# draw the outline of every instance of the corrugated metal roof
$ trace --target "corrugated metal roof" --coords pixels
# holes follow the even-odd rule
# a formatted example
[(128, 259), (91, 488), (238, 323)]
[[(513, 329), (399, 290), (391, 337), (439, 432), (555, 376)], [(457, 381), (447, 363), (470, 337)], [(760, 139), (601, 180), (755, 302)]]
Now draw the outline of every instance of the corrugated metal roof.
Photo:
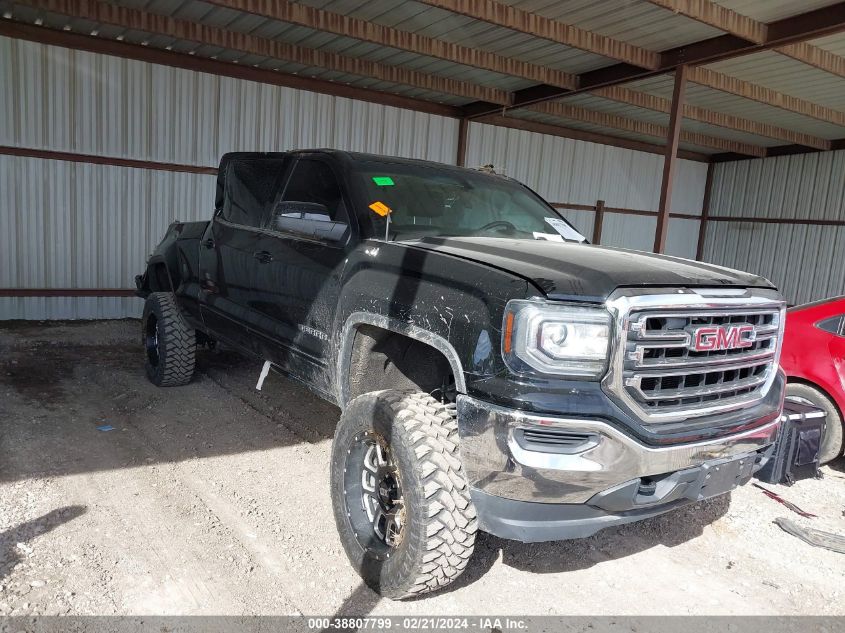
[[(580, 73), (610, 64), (614, 60), (412, 1), (397, 2), (393, 0), (347, 1), (306, 0), (303, 4), (487, 51), (573, 73)], [(116, 0), (116, 4), (271, 38), (320, 50), (325, 50), (378, 61), (388, 59), (394, 64), (510, 90), (528, 86), (531, 82), (356, 40), (210, 5), (196, 0), (176, 2), (133, 0)], [(551, 3), (534, 0), (515, 4), (519, 7), (652, 50), (660, 50), (719, 35), (717, 30), (656, 6), (644, 0), (637, 0), (620, 5), (616, 0)], [(49, 26), (77, 25), (71, 20), (59, 21)], [(187, 45), (179, 50), (195, 50), (197, 45)]]
[(708, 68), (739, 79), (759, 84), (771, 89), (835, 109), (845, 111), (845, 79), (786, 56), (774, 51), (766, 51), (708, 65)]
[(306, 0), (304, 4), (344, 15), (348, 15), (403, 30), (495, 53), (504, 53), (513, 58), (573, 72), (580, 72), (605, 65), (606, 58), (566, 47), (521, 33), (412, 1), (396, 2), (392, 0), (371, 0), (366, 2), (339, 0)]
[[(272, 24), (281, 29), (275, 39), (284, 42), (406, 68), (444, 77), (511, 91), (531, 85), (532, 81), (444, 61), (434, 58), (290, 25), (251, 16), (245, 21), (239, 18), (232, 20), (231, 16), (244, 15), (225, 9), (212, 8), (208, 11), (198, 11), (186, 4), (200, 5), (204, 3), (183, 3), (180, 17), (249, 34), (256, 29), (256, 24)], [(119, 37), (128, 43), (147, 44), (161, 48), (170, 47), (175, 51), (251, 66), (255, 66), (362, 87), (368, 87), (406, 96), (416, 96), (433, 102), (460, 105), (467, 103), (469, 99), (371, 79), (316, 67), (309, 67), (233, 50), (227, 50), (136, 30), (131, 30), (63, 16), (23, 6), (15, 5), (14, 17), (29, 23), (41, 18), (46, 26), (57, 29), (68, 27), (74, 32), (88, 34), (95, 30), (102, 37), (113, 39)], [(312, 40), (328, 40), (325, 45), (316, 45)], [(225, 19), (221, 19), (219, 12), (226, 12)], [(161, 13), (169, 16), (175, 7), (171, 7), (171, 12)]]
[[(301, 4), (575, 74), (615, 64), (614, 60), (451, 12), (413, 0), (301, 0)], [(533, 85), (533, 81), (383, 46), (208, 4), (199, 0), (116, 0), (115, 4), (197, 22), (327, 52), (331, 52), (503, 90), (514, 91)], [(509, 5), (654, 51), (675, 47), (721, 35), (719, 30), (643, 0), (503, 0)], [(30, 22), (41, 16), (47, 26), (88, 33), (95, 29), (101, 37), (114, 38), (232, 62), (456, 106), (467, 104), (471, 99), (322, 68), (303, 65), (216, 47), (46, 13), (14, 4), (15, 18)], [(715, 63), (707, 68), (845, 112), (845, 79), (776, 53), (768, 51)], [(843, 138), (844, 127), (690, 83), (687, 89), (687, 101), (694, 105), (828, 139)], [(776, 20), (831, 4), (834, 0), (720, 0), (721, 5), (762, 22)], [(666, 125), (667, 115), (580, 94), (566, 101), (600, 111)], [(787, 143), (684, 119), (682, 129), (767, 147)], [(627, 86), (671, 99), (672, 76), (662, 75)], [(563, 121), (571, 127), (660, 144), (661, 139), (574, 121)], [(812, 43), (834, 53), (845, 56), (845, 34), (820, 38)], [(513, 114), (523, 118), (561, 124), (561, 120), (535, 113)], [(682, 144), (687, 149), (711, 154), (718, 150)], [(0, 0), (0, 7), (13, 7), (11, 2)]]
[[(842, 127), (769, 105), (689, 82), (686, 88), (686, 99), (687, 103), (720, 112), (778, 126), (792, 130), (830, 139), (842, 138), (845, 134)], [(671, 100), (673, 87), (673, 76), (659, 76), (631, 83), (625, 85), (632, 89), (651, 93)]]
[[(669, 125), (669, 114), (626, 104), (590, 94), (580, 94), (564, 100), (563, 103), (581, 107), (588, 110), (610, 114), (665, 126)], [(763, 146), (772, 146), (781, 145), (785, 142), (769, 138), (733, 130), (689, 119), (685, 119), (682, 126), (683, 130), (746, 143)], [(714, 148), (710, 148), (706, 151), (712, 152)]]
[(770, 22), (789, 17), (798, 13), (807, 12), (833, 4), (832, 0), (719, 0), (718, 4), (761, 22)]
[[(600, 67), (608, 62), (607, 58), (570, 48), (541, 39), (414, 2), (394, 2), (390, 0), (378, 0), (367, 2), (329, 2), (313, 1), (300, 3), (344, 15), (348, 15), (383, 25), (497, 53), (505, 52), (508, 57), (574, 72)], [(429, 72), (441, 72), (456, 65), (450, 62), (385, 48), (381, 46), (255, 16), (248, 16), (225, 8), (213, 7), (197, 0), (190, 0), (177, 4), (144, 3), (140, 8), (246, 32), (251, 32), (312, 48), (347, 54), (353, 56), (375, 55), (399, 65), (405, 65)], [(519, 89), (511, 77), (485, 78), (485, 74), (496, 75), (487, 71), (460, 66), (462, 72), (469, 72), (481, 82), (506, 89)], [(410, 65), (421, 57), (416, 66)], [(122, 0), (118, 4), (130, 5)], [(494, 84), (490, 81), (504, 82)]]
[(845, 56), (845, 33), (842, 33), (822, 38), (815, 39), (809, 42), (813, 45), (838, 55)]
[(542, 123), (603, 134), (608, 134), (616, 137), (655, 144), (659, 144), (660, 139), (650, 136), (627, 131), (607, 128), (595, 124), (564, 118), (530, 110), (515, 110), (509, 112), (508, 116), (533, 121), (537, 121)]
[(718, 30), (665, 9), (645, 0), (569, 0), (565, 2), (545, 0), (526, 0), (506, 3), (588, 30), (594, 31), (651, 50), (659, 51), (720, 35)]
[[(623, 139), (643, 142), (658, 146), (663, 144), (663, 138), (613, 128), (609, 128), (596, 124), (551, 115), (530, 110), (514, 110), (509, 112), (509, 116), (533, 121), (612, 136)], [(695, 145), (685, 142), (679, 142), (680, 149), (686, 150), (703, 154), (713, 154), (721, 152), (714, 148)], [(659, 115), (660, 113), (649, 113)]]

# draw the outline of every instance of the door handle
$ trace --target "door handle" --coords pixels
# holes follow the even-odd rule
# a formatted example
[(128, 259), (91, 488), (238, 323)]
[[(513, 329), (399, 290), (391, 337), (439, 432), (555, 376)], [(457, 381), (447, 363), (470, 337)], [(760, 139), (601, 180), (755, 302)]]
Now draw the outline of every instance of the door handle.
[(212, 239), (206, 239), (201, 242), (201, 245), (206, 248), (210, 249), (214, 248), (215, 244), (214, 240)]
[(273, 257), (272, 254), (266, 251), (258, 251), (253, 254), (253, 257), (261, 263), (268, 263), (273, 261)]
[(200, 282), (201, 290), (209, 294), (215, 294), (219, 293), (219, 289), (215, 281), (207, 277)]

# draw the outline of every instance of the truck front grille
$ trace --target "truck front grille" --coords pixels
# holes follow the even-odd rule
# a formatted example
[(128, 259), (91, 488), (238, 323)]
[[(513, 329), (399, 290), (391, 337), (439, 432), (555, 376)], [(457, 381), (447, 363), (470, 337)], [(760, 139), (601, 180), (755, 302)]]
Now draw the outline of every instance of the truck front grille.
[[(763, 397), (776, 372), (782, 328), (783, 306), (777, 301), (749, 301), (752, 305), (743, 305), (738, 300), (726, 301), (722, 306), (718, 300), (708, 299), (699, 307), (691, 307), (688, 302), (677, 307), (638, 305), (636, 299), (630, 302), (617, 321), (620, 337), (611, 387), (637, 416), (647, 423), (676, 421), (749, 405)], [(708, 333), (718, 330), (727, 333), (742, 331), (742, 337), (719, 345), (728, 349), (695, 350), (695, 340), (700, 332)], [(646, 304), (657, 303), (653, 295)]]

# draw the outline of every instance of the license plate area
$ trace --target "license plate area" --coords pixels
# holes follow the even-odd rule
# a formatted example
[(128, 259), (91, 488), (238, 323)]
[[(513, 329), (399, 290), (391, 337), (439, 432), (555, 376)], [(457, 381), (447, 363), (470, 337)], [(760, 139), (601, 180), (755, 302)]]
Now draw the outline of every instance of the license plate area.
[(748, 482), (752, 475), (756, 454), (749, 454), (736, 458), (705, 463), (701, 467), (699, 499), (704, 499), (726, 493)]

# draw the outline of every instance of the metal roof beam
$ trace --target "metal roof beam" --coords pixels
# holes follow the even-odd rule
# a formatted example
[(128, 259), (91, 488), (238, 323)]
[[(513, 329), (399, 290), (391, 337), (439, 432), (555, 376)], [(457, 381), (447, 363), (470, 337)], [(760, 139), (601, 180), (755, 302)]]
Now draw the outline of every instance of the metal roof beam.
[[(558, 99), (570, 95), (667, 73), (682, 64), (697, 65), (720, 61), (845, 31), (845, 0), (835, 4), (767, 23), (767, 39), (763, 44), (757, 44), (731, 34), (723, 35), (667, 50), (661, 52), (662, 66), (656, 70), (649, 70), (624, 63), (614, 64), (578, 75), (578, 88), (566, 90), (545, 83), (515, 91), (512, 107), (523, 107), (529, 104)], [(495, 112), (501, 108), (494, 104), (477, 102), (464, 107), (465, 114), (470, 117), (476, 117)]]
[[(807, 146), (791, 144), (772, 147), (767, 148), (766, 157), (773, 157), (813, 153), (818, 150), (812, 149), (808, 149)], [(737, 154), (732, 152), (720, 153), (712, 155), (712, 162), (726, 162), (742, 160), (748, 160), (747, 156)], [(834, 151), (839, 150), (845, 150), (845, 138), (830, 141), (830, 150)]]
[[(546, 102), (532, 105), (527, 108), (541, 113), (596, 125), (664, 139), (669, 138), (669, 130), (666, 126), (601, 112), (594, 111), (558, 102)], [(750, 156), (761, 157), (765, 156), (767, 150), (763, 147), (699, 133), (686, 131), (680, 131), (680, 141), (703, 147), (718, 149), (724, 152), (732, 152)]]
[(271, 58), (282, 61), (332, 70), (471, 99), (479, 98), (504, 105), (510, 103), (511, 94), (505, 91), (402, 68), (308, 48), (212, 26), (105, 3), (80, 0), (26, 0), (28, 5), (46, 11), (95, 22), (174, 38)]
[(660, 67), (661, 60), (659, 53), (553, 19), (494, 0), (418, 0), (428, 5), (530, 35), (644, 68), (653, 69)]
[(694, 83), (749, 99), (833, 124), (845, 126), (845, 112), (838, 111), (800, 98), (785, 94), (769, 88), (701, 67), (690, 68), (688, 79)]
[[(524, 119), (518, 119), (497, 114), (484, 116), (472, 122), (481, 123), (513, 129), (611, 146), (654, 154), (665, 155), (665, 147), (643, 141), (619, 137), (603, 133), (566, 127), (559, 125)], [(706, 163), (710, 162), (710, 155), (687, 150), (679, 149), (678, 157), (683, 159)]]
[(660, 6), (673, 12), (703, 23), (751, 42), (762, 44), (766, 41), (768, 28), (766, 24), (750, 18), (709, 0), (648, 0), (653, 4)]
[(670, 122), (668, 128), (662, 176), (661, 189), (653, 250), (656, 253), (663, 253), (665, 249), (669, 225), (669, 214), (672, 201), (672, 196), (675, 173), (677, 166), (677, 153), (683, 133), (681, 127), (685, 94), (687, 66), (681, 65), (675, 71), (673, 96), (671, 104)]
[[(709, 25), (736, 36), (758, 44), (767, 42), (768, 27), (765, 23), (754, 20), (709, 0), (648, 0), (653, 4), (663, 7), (677, 13)], [(845, 58), (804, 42), (798, 42), (773, 48), (779, 53), (841, 77), (845, 77)]]
[(845, 78), (845, 57), (840, 56), (805, 42), (801, 42), (780, 47), (774, 49), (779, 53), (817, 68), (835, 75)]
[(536, 81), (566, 89), (571, 89), (577, 86), (577, 77), (569, 73), (457, 44), (385, 26), (369, 21), (283, 0), (205, 0), (210, 4), (259, 16), (372, 43), (489, 71)]
[[(683, 114), (685, 118), (724, 128), (788, 142), (822, 150), (830, 150), (830, 142), (825, 139), (789, 130), (773, 125), (750, 120), (688, 104), (684, 104)], [(591, 94), (614, 101), (664, 113), (671, 113), (671, 100), (619, 86), (596, 89)]]

